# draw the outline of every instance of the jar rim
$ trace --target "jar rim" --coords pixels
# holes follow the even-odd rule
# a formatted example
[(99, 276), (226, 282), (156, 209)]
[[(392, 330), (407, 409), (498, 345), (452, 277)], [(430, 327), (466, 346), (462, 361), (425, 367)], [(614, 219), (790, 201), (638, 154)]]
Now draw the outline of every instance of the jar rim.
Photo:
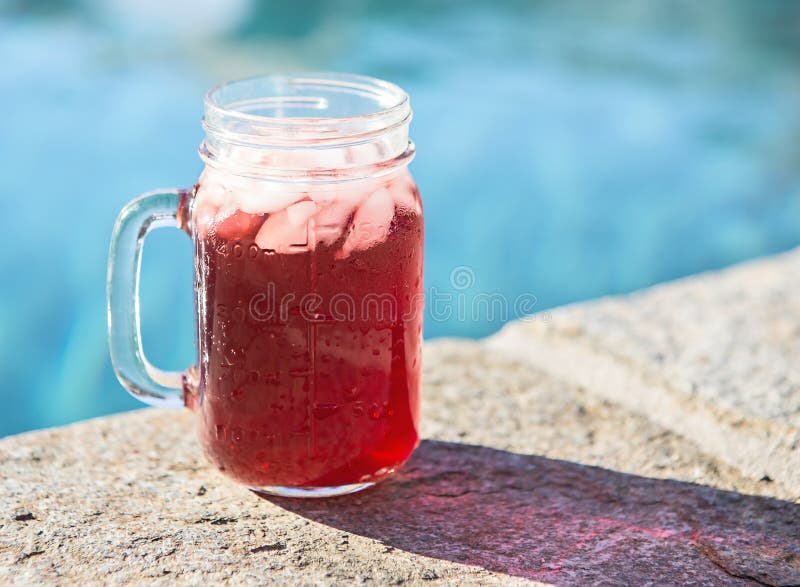
[[(298, 74), (269, 74), (226, 82), (213, 87), (206, 93), (204, 103), (205, 114), (203, 122), (207, 132), (229, 132), (235, 130), (236, 134), (251, 135), (270, 134), (277, 143), (307, 141), (316, 138), (332, 139), (336, 136), (343, 138), (382, 130), (411, 119), (409, 95), (398, 86), (390, 82), (367, 76), (352, 74), (321, 72)], [(341, 104), (340, 98), (349, 99), (360, 98), (360, 104), (352, 106), (354, 113), (339, 115), (324, 115), (323, 111), (346, 112), (349, 106)], [(293, 116), (282, 114), (288, 110), (308, 112), (319, 111), (320, 115)], [(277, 114), (263, 114), (274, 110)]]

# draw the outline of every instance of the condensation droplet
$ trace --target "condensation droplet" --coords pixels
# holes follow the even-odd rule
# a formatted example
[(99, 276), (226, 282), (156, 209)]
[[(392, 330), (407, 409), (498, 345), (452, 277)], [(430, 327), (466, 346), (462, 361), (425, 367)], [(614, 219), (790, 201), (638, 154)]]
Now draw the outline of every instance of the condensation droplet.
[(238, 362), (239, 356), (237, 349), (233, 348), (228, 348), (225, 352), (225, 358), (229, 365), (234, 365)]
[(234, 444), (238, 444), (242, 442), (243, 438), (243, 432), (241, 428), (235, 427), (237, 428), (232, 429), (231, 432), (231, 437)]
[(338, 409), (339, 409), (339, 405), (332, 403), (321, 403), (314, 406), (313, 411), (314, 417), (319, 420), (323, 420), (335, 414)]
[(377, 404), (372, 404), (370, 408), (369, 413), (370, 418), (374, 420), (378, 420), (380, 417), (380, 412), (379, 408)]

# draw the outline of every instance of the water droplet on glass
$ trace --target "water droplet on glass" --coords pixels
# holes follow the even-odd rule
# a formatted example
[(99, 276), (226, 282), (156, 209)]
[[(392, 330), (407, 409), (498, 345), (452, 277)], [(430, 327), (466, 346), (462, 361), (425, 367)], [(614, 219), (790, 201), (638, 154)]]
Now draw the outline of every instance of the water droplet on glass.
[(229, 365), (235, 365), (238, 360), (238, 350), (234, 348), (230, 348), (225, 351), (225, 358)]
[(339, 406), (338, 404), (330, 403), (321, 403), (314, 406), (313, 411), (314, 417), (320, 420), (326, 419), (334, 414), (338, 410)]
[(235, 445), (236, 444), (240, 444), (243, 439), (243, 432), (241, 428), (237, 427), (231, 430), (231, 437)]

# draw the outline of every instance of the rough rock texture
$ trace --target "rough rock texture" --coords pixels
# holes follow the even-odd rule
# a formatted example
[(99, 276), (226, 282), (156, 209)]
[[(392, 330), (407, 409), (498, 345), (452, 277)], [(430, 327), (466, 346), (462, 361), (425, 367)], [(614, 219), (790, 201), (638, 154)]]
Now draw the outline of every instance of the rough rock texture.
[(793, 496), (800, 496), (800, 294), (800, 249), (784, 255), (659, 286), (631, 296), (608, 299), (562, 308), (550, 314), (548, 322), (534, 319), (509, 325), (488, 343), (491, 348), (520, 359), (574, 385), (583, 387), (598, 397), (613, 401), (689, 438), (705, 450), (754, 477), (766, 476), (793, 488)]
[(626, 297), (555, 311), (548, 325), (536, 322), (514, 325), (489, 341), (437, 341), (426, 345), (423, 434), (427, 439), (400, 473), (369, 492), (325, 501), (265, 500), (229, 482), (203, 461), (189, 411), (146, 410), (0, 440), (0, 584), (55, 584), (144, 582), (156, 584), (421, 584), (426, 585), (513, 584), (800, 584), (800, 492), (794, 465), (772, 466), (792, 454), (787, 440), (798, 432), (796, 365), (800, 311), (792, 297), (800, 255), (796, 253)]

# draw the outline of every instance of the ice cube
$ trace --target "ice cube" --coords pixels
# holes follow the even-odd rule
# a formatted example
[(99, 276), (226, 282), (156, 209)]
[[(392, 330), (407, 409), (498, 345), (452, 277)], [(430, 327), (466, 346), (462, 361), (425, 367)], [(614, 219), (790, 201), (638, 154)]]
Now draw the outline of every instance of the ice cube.
[(315, 214), (317, 207), (313, 201), (306, 200), (290, 206), (286, 209), (288, 219), (290, 224), (298, 226), (302, 225), (306, 225), (308, 220)]
[(228, 173), (223, 173), (207, 167), (199, 179), (198, 197), (206, 199), (220, 207), (232, 203), (243, 212), (250, 214), (263, 214), (275, 212), (306, 198), (306, 194), (295, 186), (288, 185), (280, 182), (239, 176)]
[(196, 227), (197, 233), (200, 238), (205, 238), (213, 227), (215, 215), (218, 211), (216, 207), (209, 204), (205, 204), (200, 202), (196, 202), (193, 211), (193, 221)]
[(354, 213), (351, 231), (336, 256), (340, 258), (346, 258), (352, 252), (366, 249), (385, 240), (388, 235), (395, 209), (394, 201), (391, 194), (384, 186), (366, 198)]
[(421, 212), (419, 201), (417, 195), (417, 188), (415, 183), (410, 174), (407, 170), (403, 170), (394, 178), (390, 182), (387, 186), (397, 206), (403, 209), (417, 213)]
[(319, 210), (315, 217), (315, 231), (317, 242), (326, 245), (330, 245), (337, 241), (348, 225), (348, 221), (356, 209), (369, 194), (362, 186), (348, 183), (333, 192), (312, 196), (318, 204)]
[(201, 175), (198, 181), (198, 185), (195, 197), (197, 201), (206, 204), (210, 204), (218, 207), (224, 204), (227, 196), (224, 184), (219, 173), (211, 172), (207, 167)]
[(311, 201), (306, 200), (291, 205), (283, 210), (270, 214), (259, 230), (255, 238), (256, 244), (263, 249), (268, 249), (281, 253), (301, 252), (313, 248), (314, 243), (309, 241), (310, 223), (314, 222), (312, 218), (317, 209), (317, 205)]
[(295, 188), (278, 182), (262, 181), (241, 181), (230, 187), (233, 197), (242, 211), (252, 214), (258, 214), (273, 213), (285, 209), (289, 206), (308, 197), (305, 193)]
[(219, 211), (216, 218), (216, 223), (213, 229), (218, 237), (228, 240), (245, 240), (253, 237), (263, 222), (263, 216), (248, 214), (240, 210), (228, 208)]

